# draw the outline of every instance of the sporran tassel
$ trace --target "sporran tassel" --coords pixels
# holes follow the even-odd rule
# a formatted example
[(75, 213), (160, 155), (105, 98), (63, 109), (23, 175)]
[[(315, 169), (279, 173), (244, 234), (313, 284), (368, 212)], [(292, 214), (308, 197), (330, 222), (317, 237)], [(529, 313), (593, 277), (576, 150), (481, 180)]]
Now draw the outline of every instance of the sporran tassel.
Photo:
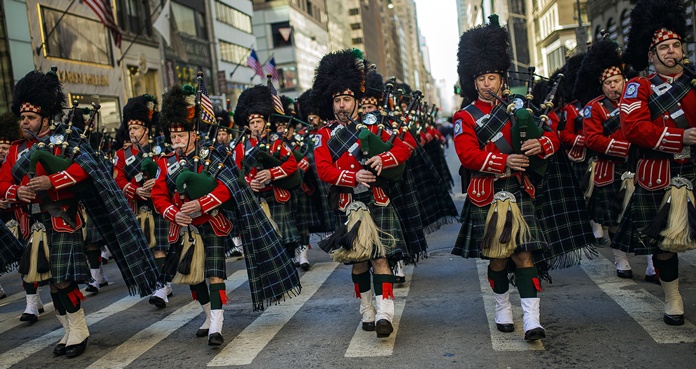
[(270, 208), (266, 200), (262, 198), (260, 200), (260, 205), (263, 211), (266, 215), (269, 221), (273, 227), (276, 232), (280, 232), (278, 226), (271, 216)]
[[(483, 248), (482, 252), (483, 256), (490, 258), (507, 258), (511, 256), (519, 244), (527, 243), (531, 237), (531, 233), (528, 225), (524, 219), (513, 194), (506, 191), (499, 191), (494, 197), (494, 203), (492, 204), (487, 217)], [(507, 209), (505, 217), (500, 217), (499, 214), (500, 209)]]
[(596, 161), (592, 160), (588, 165), (588, 168), (585, 174), (581, 183), (581, 189), (583, 190), (585, 199), (589, 199), (592, 195), (594, 188), (594, 176), (596, 164)]
[(622, 175), (622, 185), (616, 200), (621, 201), (620, 205), (621, 207), (617, 213), (619, 213), (618, 222), (620, 223), (623, 217), (628, 206), (628, 204), (635, 190), (634, 174), (630, 172), (627, 172)]
[[(350, 204), (346, 210), (348, 217), (348, 221), (346, 225), (350, 232), (354, 232), (354, 228), (357, 228), (357, 235), (352, 244), (352, 249), (340, 248), (331, 253), (332, 260), (339, 262), (356, 262), (365, 261), (375, 257), (384, 257), (393, 246), (396, 241), (393, 236), (378, 229), (367, 207), (363, 202), (355, 201)], [(382, 241), (382, 237), (389, 240), (387, 245)]]
[(137, 220), (139, 220), (141, 228), (148, 241), (149, 248), (152, 248), (156, 246), (154, 217), (151, 211), (141, 208), (138, 215), (136, 217)]
[[(196, 285), (204, 281), (205, 261), (205, 253), (203, 241), (201, 235), (196, 231), (191, 231), (192, 241), (187, 237), (183, 236), (183, 246), (181, 259), (177, 268), (177, 272), (172, 281), (172, 283), (179, 284)], [(183, 273), (188, 271), (188, 274)]]
[[(48, 248), (48, 240), (45, 227), (40, 223), (35, 223), (32, 227), (32, 233), (29, 244), (27, 246), (29, 249), (29, 268), (27, 273), (23, 275), (23, 280), (28, 283), (38, 282), (50, 279), (52, 276), (49, 263), (47, 258), (50, 254)], [(41, 271), (38, 269), (41, 263)], [(41, 256), (44, 260), (40, 260)]]
[(691, 224), (693, 218), (689, 219), (689, 215), (693, 215), (693, 211), (690, 211), (689, 206), (693, 207), (694, 200), (693, 188), (688, 180), (682, 177), (676, 177), (671, 182), (671, 186), (668, 192), (670, 193), (671, 203), (665, 229), (660, 234), (663, 238), (659, 245), (662, 250), (674, 252), (680, 252), (690, 250), (696, 248), (696, 242), (691, 237)]
[(485, 225), (484, 236), (482, 242), (482, 246), (483, 250), (489, 249), (494, 242), (496, 232), (496, 228), (498, 216), (498, 204), (495, 200), (491, 205), (487, 217)]
[(347, 231), (346, 225), (342, 223), (331, 235), (318, 242), (318, 246), (323, 250), (328, 253), (332, 253), (335, 249), (340, 248), (339, 241), (343, 238)]
[(667, 220), (670, 212), (671, 202), (671, 190), (668, 190), (664, 196), (661, 206), (658, 212), (651, 222), (646, 226), (641, 229), (640, 232), (651, 238), (656, 240), (660, 239), (660, 234), (667, 224)]

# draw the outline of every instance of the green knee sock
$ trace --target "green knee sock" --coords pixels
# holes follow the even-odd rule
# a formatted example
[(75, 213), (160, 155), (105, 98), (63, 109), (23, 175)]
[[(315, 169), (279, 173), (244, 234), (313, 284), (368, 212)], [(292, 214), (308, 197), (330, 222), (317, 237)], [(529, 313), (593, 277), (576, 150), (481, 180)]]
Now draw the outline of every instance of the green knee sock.
[(494, 293), (498, 294), (502, 294), (506, 293), (509, 289), (509, 282), (507, 270), (505, 268), (501, 271), (493, 271), (489, 265), (488, 270), (488, 280)]
[(537, 291), (541, 291), (541, 288), (536, 267), (528, 267), (526, 268), (517, 268), (515, 272), (515, 282), (519, 292), (521, 298), (537, 298)]
[(394, 281), (394, 277), (393, 274), (374, 274), (373, 276), (374, 294), (377, 296), (381, 295), (385, 297), (393, 297), (393, 291), (392, 289)]
[(99, 269), (99, 268), (101, 264), (101, 251), (98, 249), (94, 250), (88, 249), (85, 251), (87, 258), (87, 259), (91, 269)]
[(195, 285), (189, 285), (192, 295), (193, 299), (198, 301), (202, 306), (210, 302), (210, 297), (208, 288), (205, 282), (200, 283)]
[(209, 287), (210, 294), (210, 306), (212, 310), (222, 309), (222, 306), (227, 304), (227, 298), (225, 288), (225, 283), (211, 283)]

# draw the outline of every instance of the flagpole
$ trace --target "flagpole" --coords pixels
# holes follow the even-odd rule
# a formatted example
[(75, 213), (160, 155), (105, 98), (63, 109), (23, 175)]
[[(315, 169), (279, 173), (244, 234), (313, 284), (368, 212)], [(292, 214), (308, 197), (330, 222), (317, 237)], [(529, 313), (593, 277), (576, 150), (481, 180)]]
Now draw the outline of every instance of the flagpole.
[(251, 49), (252, 50), (254, 46), (253, 42), (251, 46), (250, 44), (249, 50), (239, 62), (230, 74), (230, 78), (231, 80), (233, 76), (236, 71), (243, 61), (246, 60), (251, 53)]
[[(141, 34), (144, 29), (145, 28), (143, 24), (141, 24), (135, 37), (133, 38), (128, 46), (125, 51), (121, 53), (121, 56), (117, 62), (117, 65), (121, 66), (120, 65), (120, 64), (125, 56), (138, 38)], [(161, 7), (163, 7), (164, 3), (160, 2), (152, 13), (154, 14)]]

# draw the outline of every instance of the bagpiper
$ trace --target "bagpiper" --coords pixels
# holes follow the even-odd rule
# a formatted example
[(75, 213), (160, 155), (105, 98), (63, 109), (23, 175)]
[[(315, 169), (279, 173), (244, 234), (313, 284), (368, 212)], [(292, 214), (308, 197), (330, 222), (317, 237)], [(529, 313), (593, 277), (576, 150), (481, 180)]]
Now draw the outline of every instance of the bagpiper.
[(653, 254), (653, 262), (665, 295), (663, 322), (669, 325), (684, 325), (684, 306), (679, 290), (678, 252), (696, 248), (696, 240), (692, 231), (695, 222), (693, 182), (696, 177), (696, 167), (693, 162), (692, 145), (696, 144), (696, 94), (691, 83), (696, 75), (684, 59), (683, 38), (687, 32), (683, 3), (677, 0), (643, 0), (636, 3), (631, 13), (631, 27), (623, 60), (637, 71), (642, 71), (651, 65), (656, 72), (644, 77), (630, 79), (621, 98), (620, 109), (621, 130), (626, 139), (636, 150), (635, 190), (628, 204), (616, 234), (612, 240), (612, 248), (638, 255)]
[[(559, 268), (578, 264), (580, 256), (575, 250), (590, 244), (589, 227), (582, 227), (587, 218), (584, 208), (584, 203), (578, 189), (564, 185), (571, 170), (555, 155), (560, 147), (559, 139), (548, 125), (539, 126), (519, 98), (509, 103), (501, 97), (505, 91), (506, 74), (510, 65), (509, 38), (507, 31), (499, 26), (497, 15), (492, 15), (488, 25), (475, 27), (463, 33), (460, 40), (458, 72), (462, 91), (472, 103), (454, 115), (455, 149), (464, 168), (470, 172), (466, 199), (462, 212), (462, 225), (452, 253), (466, 258), (473, 257), (489, 259), (488, 278), (496, 300), (495, 319), (498, 330), (502, 332), (514, 332), (512, 308), (509, 296), (509, 273), (514, 273), (514, 280), (519, 292), (523, 314), (524, 339), (530, 341), (545, 338), (546, 333), (540, 322), (540, 300), (537, 294), (541, 289), (540, 279), (547, 277), (548, 265)], [(550, 206), (561, 198), (568, 203), (564, 207)]]
[(363, 330), (376, 332), (378, 338), (389, 337), (393, 331), (394, 305), (393, 283), (394, 277), (389, 264), (408, 256), (398, 218), (389, 198), (383, 177), (392, 170), (396, 170), (409, 158), (410, 150), (388, 127), (382, 128), (370, 120), (365, 124), (356, 124), (360, 118), (359, 103), (365, 91), (365, 76), (374, 66), (364, 59), (360, 50), (354, 49), (329, 53), (322, 58), (316, 69), (312, 93), (312, 100), (323, 118), (330, 121), (327, 126), (318, 131), (319, 137), (314, 152), (319, 179), (332, 185), (329, 195), (329, 205), (340, 211), (343, 222), (331, 236), (320, 243), (320, 247), (331, 254), (333, 260), (352, 264), (352, 275), (356, 296), (361, 299), (360, 308)]

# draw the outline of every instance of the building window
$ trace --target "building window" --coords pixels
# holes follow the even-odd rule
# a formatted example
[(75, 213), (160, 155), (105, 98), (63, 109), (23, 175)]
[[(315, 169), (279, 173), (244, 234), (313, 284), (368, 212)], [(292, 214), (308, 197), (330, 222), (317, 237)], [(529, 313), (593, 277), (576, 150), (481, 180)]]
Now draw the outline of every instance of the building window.
[(360, 23), (352, 23), (350, 26), (352, 30), (358, 30), (362, 28)]
[(251, 17), (248, 15), (242, 12), (219, 1), (216, 1), (215, 5), (216, 17), (217, 20), (247, 33), (251, 34), (252, 32)]
[(171, 15), (175, 20), (178, 32), (205, 39), (207, 38), (207, 33), (204, 14), (193, 9), (171, 1)]
[(280, 22), (271, 24), (271, 28), (273, 39), (273, 43), (274, 47), (292, 46), (292, 39), (291, 35), (292, 29), (290, 26), (289, 22)]
[(359, 13), (359, 8), (351, 8), (353, 9), (349, 9), (349, 15), (358, 15)]
[(307, 13), (311, 16), (313, 16), (313, 7), (312, 3), (308, 0), (306, 0), (306, 5)]
[(117, 0), (116, 9), (120, 28), (128, 32), (135, 34), (143, 34), (148, 36), (152, 36), (152, 21), (150, 12), (146, 2), (139, 0)]
[(623, 37), (623, 45), (627, 44), (628, 40), (628, 36), (630, 29), (631, 25), (630, 18), (630, 9), (625, 9), (622, 13), (620, 18)]
[[(41, 6), (40, 10), (43, 20), (40, 25), (44, 39), (52, 32), (45, 42), (45, 56), (66, 59), (72, 61), (79, 61), (107, 65), (111, 65), (111, 49), (108, 34), (103, 24), (97, 20), (88, 18)], [(62, 17), (62, 22), (58, 22)]]
[(550, 71), (554, 71), (562, 67), (565, 63), (565, 48), (563, 46), (559, 48), (550, 52), (547, 56), (548, 67), (547, 70)]
[(219, 40), (219, 47), (221, 60), (229, 63), (245, 65), (246, 58), (249, 54), (249, 50), (248, 48), (221, 40)]
[(355, 45), (363, 44), (363, 38), (359, 37), (357, 38), (353, 38), (352, 40), (352, 44)]
[(617, 40), (618, 35), (617, 32), (617, 26), (613, 18), (610, 18), (607, 23), (607, 28), (606, 30), (608, 34), (610, 39), (614, 41)]
[(281, 91), (291, 90), (297, 87), (298, 82), (297, 69), (296, 65), (284, 65), (278, 67), (279, 77), (279, 86)]

